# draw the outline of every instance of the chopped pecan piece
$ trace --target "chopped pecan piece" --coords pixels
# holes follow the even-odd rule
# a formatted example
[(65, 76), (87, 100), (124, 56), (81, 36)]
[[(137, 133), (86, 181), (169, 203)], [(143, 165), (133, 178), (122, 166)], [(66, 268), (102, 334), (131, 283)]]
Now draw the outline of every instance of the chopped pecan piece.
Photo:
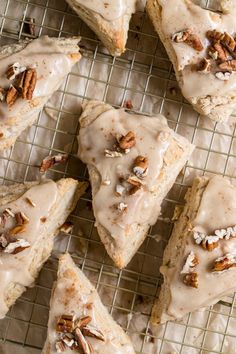
[(133, 186), (135, 186), (141, 188), (143, 183), (142, 182), (137, 176), (133, 175), (131, 175), (127, 180), (127, 182)]
[(201, 244), (204, 249), (206, 249), (206, 250), (211, 252), (212, 251), (219, 246), (219, 241), (215, 240), (212, 240), (211, 242), (210, 237), (206, 237), (202, 242)]
[(119, 147), (123, 150), (129, 149), (133, 147), (134, 145), (135, 147), (136, 141), (135, 134), (131, 131), (129, 131), (126, 135), (121, 137), (118, 142), (119, 143)]
[(14, 218), (15, 216), (15, 215), (11, 210), (10, 208), (6, 208), (3, 213), (4, 215), (9, 216)]
[(211, 41), (215, 42), (220, 41), (223, 37), (224, 34), (223, 33), (216, 30), (208, 30), (206, 34), (206, 37)]
[(191, 251), (186, 260), (183, 268), (181, 272), (181, 274), (188, 274), (192, 272), (199, 263), (199, 260), (196, 254), (192, 251)]
[(134, 162), (133, 172), (137, 177), (141, 178), (146, 176), (148, 171), (148, 159), (146, 157), (142, 156), (137, 156)]
[(120, 154), (120, 152), (107, 149), (106, 148), (104, 152), (106, 157), (113, 158), (121, 157), (123, 156), (121, 152)]
[(18, 87), (20, 91), (22, 94), (22, 98), (26, 100), (30, 100), (32, 99), (34, 90), (36, 85), (37, 77), (37, 73), (35, 69), (31, 68), (29, 68), (19, 75)]
[(15, 218), (16, 218), (17, 225), (23, 225), (28, 223), (29, 222), (29, 218), (22, 212), (19, 212), (15, 214)]
[(210, 55), (210, 51), (212, 53), (216, 52), (217, 54), (218, 55), (214, 54), (214, 56), (217, 56), (217, 59), (222, 62), (226, 61), (230, 57), (229, 53), (222, 45), (222, 44), (217, 42), (217, 43), (214, 44), (213, 47), (210, 48), (209, 53)]
[(202, 51), (204, 47), (199, 37), (196, 34), (195, 35), (191, 29), (185, 29), (187, 30), (180, 31), (173, 34), (172, 39), (174, 41), (177, 43), (179, 43), (183, 42), (187, 44), (197, 51)]
[(61, 163), (63, 163), (67, 161), (68, 159), (68, 155), (66, 154), (57, 154), (59, 155), (50, 156), (46, 156), (48, 157), (44, 158), (40, 166), (40, 172), (43, 173), (45, 172), (50, 168), (56, 164)]
[(119, 184), (117, 184), (116, 187), (115, 192), (116, 196), (122, 196), (123, 192), (125, 191), (125, 187), (123, 185)]
[(73, 332), (75, 323), (75, 319), (73, 315), (62, 315), (58, 320), (57, 322), (56, 329), (57, 332), (61, 332), (64, 333), (69, 332), (69, 333)]
[(229, 61), (225, 61), (225, 62), (220, 64), (219, 67), (222, 70), (229, 71), (227, 72), (236, 71), (236, 60), (231, 60)]
[(67, 347), (66, 342), (65, 344), (63, 340), (60, 340), (56, 342), (55, 346), (57, 353), (64, 353), (62, 352), (66, 351)]
[(10, 235), (16, 235), (24, 232), (25, 230), (25, 225), (21, 224), (22, 225), (18, 225), (14, 227), (9, 231)]
[(236, 257), (231, 254), (227, 254), (224, 256), (216, 259), (213, 266), (213, 271), (218, 272), (222, 271), (227, 270), (233, 267), (236, 267)]
[(185, 274), (183, 280), (184, 284), (186, 284), (186, 285), (191, 287), (198, 288), (198, 274), (196, 272), (192, 272), (192, 273)]
[(87, 316), (83, 317), (76, 321), (76, 327), (79, 327), (80, 329), (86, 326), (92, 321), (92, 317), (90, 316)]
[(13, 254), (17, 254), (21, 252), (30, 247), (30, 243), (27, 241), (23, 239), (18, 239), (11, 242), (5, 247), (3, 252), (6, 253)]
[(6, 102), (9, 108), (13, 106), (16, 101), (18, 97), (18, 92), (16, 88), (12, 85), (11, 85), (7, 91), (6, 96)]
[(82, 328), (82, 332), (84, 336), (92, 337), (102, 341), (105, 341), (105, 338), (102, 332), (93, 326), (89, 325), (87, 325)]
[(22, 66), (17, 62), (18, 63), (15, 63), (9, 66), (6, 73), (6, 78), (7, 76), (8, 80), (14, 80), (18, 75), (26, 70), (26, 67)]
[(79, 328), (77, 327), (75, 330), (75, 338), (78, 343), (80, 348), (81, 348), (82, 354), (92, 354), (91, 348), (90, 347), (84, 336)]
[(198, 69), (198, 71), (204, 73), (208, 73), (210, 72), (212, 67), (211, 63), (209, 59), (203, 58), (200, 63)]
[(140, 187), (136, 186), (133, 186), (133, 187), (129, 189), (129, 195), (133, 195), (134, 194), (139, 190), (140, 190)]
[(60, 231), (65, 233), (68, 234), (72, 231), (74, 225), (71, 221), (67, 221), (60, 227)]
[(27, 203), (31, 205), (32, 207), (36, 207), (36, 204), (28, 197), (24, 198), (26, 199)]

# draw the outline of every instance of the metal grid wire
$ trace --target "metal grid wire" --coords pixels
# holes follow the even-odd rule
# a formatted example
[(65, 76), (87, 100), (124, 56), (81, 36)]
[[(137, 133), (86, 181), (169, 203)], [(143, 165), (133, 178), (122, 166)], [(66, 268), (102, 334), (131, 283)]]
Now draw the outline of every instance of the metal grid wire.
[[(74, 155), (74, 148), (78, 126), (78, 115), (68, 109), (65, 104), (68, 100), (100, 99), (116, 106), (123, 106), (126, 100), (132, 99), (133, 110), (139, 113), (161, 112), (167, 116), (169, 124), (172, 128), (188, 137), (196, 146), (195, 153), (201, 163), (189, 164), (183, 171), (165, 200), (163, 213), (138, 252), (126, 269), (119, 271), (113, 266), (102, 245), (97, 234), (91, 207), (91, 196), (90, 191), (80, 200), (75, 211), (70, 217), (75, 225), (71, 236), (60, 234), (58, 239), (59, 251), (69, 251), (97, 288), (106, 306), (131, 337), (138, 353), (152, 354), (152, 346), (156, 346), (156, 353), (174, 353), (170, 348), (174, 347), (176, 353), (226, 353), (226, 343), (230, 337), (236, 344), (236, 335), (231, 329), (236, 322), (235, 296), (230, 296), (216, 306), (207, 309), (204, 313), (204, 324), (196, 322), (193, 314), (188, 315), (183, 321), (175, 324), (170, 322), (164, 326), (157, 336), (149, 330), (150, 313), (153, 301), (158, 292), (161, 280), (158, 269), (161, 264), (163, 250), (172, 228), (171, 218), (175, 205), (182, 202), (187, 186), (187, 170), (197, 174), (219, 174), (235, 178), (234, 163), (236, 157), (233, 151), (235, 140), (235, 129), (227, 129), (211, 122), (205, 124), (182, 97), (179, 91), (171, 65), (162, 46), (145, 13), (137, 13), (131, 21), (127, 52), (120, 58), (113, 58), (106, 53), (91, 31), (78, 18), (63, 0), (0, 0), (3, 12), (0, 16), (0, 34), (1, 44), (11, 43), (29, 36), (24, 29), (29, 17), (36, 17), (36, 37), (45, 34), (57, 37), (81, 34), (83, 53), (88, 66), (86, 72), (69, 74), (62, 88), (58, 91), (60, 104), (50, 109), (56, 118), (52, 124), (44, 125), (42, 112), (35, 125), (25, 134), (21, 135), (12, 149), (0, 158), (3, 167), (0, 177), (4, 184), (19, 182), (36, 178), (38, 169), (35, 165), (35, 156), (45, 156), (52, 153), (64, 153), (65, 141), (70, 144), (69, 159), (65, 166), (49, 170), (48, 176), (56, 179), (69, 176), (80, 179), (88, 178), (86, 169)], [(11, 309), (6, 318), (0, 322), (0, 337), (5, 346), (10, 342), (34, 349), (42, 348), (46, 335), (50, 293), (53, 281), (56, 277), (57, 262), (55, 257), (51, 257), (42, 270), (34, 288), (28, 290)], [(70, 80), (80, 80), (83, 84), (84, 89), (82, 93), (68, 91)], [(212, 324), (212, 318), (224, 318), (224, 328), (215, 328)], [(100, 66), (105, 66), (106, 80), (96, 77)], [(50, 137), (50, 144), (42, 143), (37, 137), (42, 133)], [(218, 345), (209, 345), (209, 336), (218, 335)], [(192, 339), (197, 330), (201, 330), (201, 336), (197, 345)], [(91, 97), (91, 88), (97, 84), (98, 96)], [(205, 3), (209, 7), (214, 7), (215, 1)], [(119, 93), (119, 100), (113, 98), (113, 92)], [(23, 148), (27, 150), (26, 154), (18, 155)], [(143, 84), (134, 85), (137, 80)], [(233, 348), (228, 353), (236, 353)], [(117, 81), (117, 75), (123, 79)], [(67, 118), (65, 124), (64, 117), (65, 113)], [(173, 335), (178, 330), (178, 336)], [(166, 236), (159, 238), (159, 234)], [(216, 158), (219, 163), (215, 164)]]

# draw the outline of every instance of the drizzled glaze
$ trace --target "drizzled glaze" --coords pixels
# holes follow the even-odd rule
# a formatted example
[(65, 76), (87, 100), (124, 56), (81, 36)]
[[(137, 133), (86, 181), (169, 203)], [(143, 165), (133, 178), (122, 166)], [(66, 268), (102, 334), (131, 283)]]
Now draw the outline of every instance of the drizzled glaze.
[[(179, 70), (182, 70), (181, 75), (181, 85), (183, 93), (186, 98), (201, 97), (208, 95), (224, 96), (224, 94), (229, 93), (234, 90), (236, 90), (236, 74), (232, 74), (228, 81), (222, 81), (216, 78), (214, 74), (215, 73), (205, 74), (192, 69), (193, 65), (198, 63), (203, 58), (207, 56), (207, 49), (209, 45), (209, 41), (206, 37), (206, 31), (215, 29), (221, 32), (227, 32), (234, 36), (236, 32), (235, 18), (236, 10), (234, 7), (231, 12), (227, 14), (218, 14), (205, 10), (188, 0), (177, 0), (173, 2), (172, 0), (158, 0), (158, 1), (162, 7), (162, 30), (169, 41), (173, 33), (174, 33), (190, 27), (197, 36), (198, 36), (204, 45), (205, 50), (198, 52), (184, 43), (178, 43), (172, 42), (173, 47), (176, 55)], [(181, 13), (181, 16), (177, 15)]]
[[(225, 295), (235, 291), (235, 268), (217, 274), (212, 272), (212, 268), (215, 260), (219, 257), (221, 257), (228, 253), (235, 254), (236, 246), (236, 238), (232, 238), (228, 240), (219, 240), (219, 247), (215, 248), (212, 252), (208, 252), (194, 242), (193, 237), (193, 233), (189, 232), (186, 244), (184, 252), (179, 258), (174, 268), (169, 268), (166, 266), (161, 267), (161, 272), (165, 275), (166, 281), (170, 284), (171, 300), (168, 309), (168, 314), (177, 318), (181, 318), (187, 313), (208, 305), (214, 304)], [(200, 231), (211, 234), (217, 229), (225, 229), (236, 224), (236, 189), (225, 179), (217, 175), (211, 179), (205, 189), (203, 194), (196, 218), (192, 222), (194, 229)], [(191, 251), (198, 256), (199, 262), (196, 268), (199, 279), (199, 285), (198, 289), (188, 287), (184, 284), (180, 273), (187, 257)]]
[(127, 14), (134, 13), (135, 11), (135, 5), (137, 0), (85, 0), (87, 1), (80, 0), (72, 1), (72, 4), (73, 2), (76, 7), (76, 3), (88, 9), (97, 13), (102, 16), (105, 20), (112, 21), (118, 19), (124, 15)]
[[(32, 250), (39, 239), (41, 234), (45, 228), (45, 224), (40, 221), (40, 218), (47, 217), (57, 198), (57, 187), (56, 183), (52, 181), (49, 181), (42, 184), (32, 187), (16, 200), (0, 208), (0, 215), (6, 208), (10, 208), (13, 213), (22, 212), (29, 218), (29, 223), (27, 224), (24, 232), (15, 237), (24, 239), (30, 243), (30, 247), (15, 255), (11, 254), (0, 253), (0, 279), (1, 283), (0, 302), (0, 318), (3, 318), (8, 310), (8, 308), (4, 301), (4, 298), (9, 285), (16, 283), (26, 286), (30, 286), (34, 281), (34, 279), (30, 273), (29, 268), (30, 268), (31, 258), (27, 256)], [(27, 197), (37, 205), (34, 207), (27, 202)], [(4, 232), (6, 230), (0, 227), (0, 232)]]
[[(154, 118), (129, 114), (122, 110), (116, 110), (112, 109), (103, 113), (87, 127), (81, 128), (79, 138), (79, 156), (84, 163), (94, 166), (100, 175), (99, 187), (94, 191), (93, 200), (93, 206), (97, 222), (104, 226), (109, 232), (114, 240), (124, 247), (126, 242), (127, 235), (135, 224), (155, 224), (161, 201), (159, 200), (157, 191), (159, 187), (158, 180), (164, 164), (163, 160), (168, 148), (173, 140), (178, 141), (181, 147), (182, 140), (167, 125), (166, 120), (161, 114)], [(125, 193), (120, 197), (115, 194), (117, 184), (120, 184), (119, 179), (123, 177), (126, 179), (131, 173), (135, 158), (139, 155), (147, 157), (149, 166), (147, 175), (143, 180), (145, 186), (132, 195)], [(116, 135), (126, 135), (129, 131), (133, 131), (136, 137), (136, 145), (130, 149), (129, 153), (117, 158), (111, 158), (105, 157), (104, 149), (112, 149)], [(125, 212), (120, 212), (117, 208), (118, 203), (123, 203), (128, 206)], [(104, 184), (103, 181), (109, 181), (109, 184)], [(183, 145), (187, 144), (184, 140)]]
[[(100, 330), (103, 334), (105, 338), (104, 342), (98, 340), (90, 337), (88, 339), (92, 346), (95, 354), (135, 354), (131, 344), (127, 343), (124, 343), (124, 339), (120, 335), (120, 327), (118, 332), (111, 325), (112, 320), (108, 319), (108, 314), (104, 312), (96, 291), (91, 286), (80, 270), (76, 270), (79, 272), (80, 281), (78, 282), (74, 277), (75, 267), (70, 258), (71, 268), (66, 271), (71, 276), (60, 276), (54, 289), (53, 296), (53, 300), (51, 301), (49, 322), (48, 326), (49, 340), (51, 344), (50, 351), (51, 354), (56, 354), (55, 342), (58, 340), (58, 333), (55, 331), (57, 320), (62, 314), (75, 314), (76, 318), (80, 318), (86, 316), (91, 316), (92, 320), (90, 324)], [(68, 348), (62, 353), (70, 354), (73, 352)], [(78, 351), (72, 351), (76, 353)]]

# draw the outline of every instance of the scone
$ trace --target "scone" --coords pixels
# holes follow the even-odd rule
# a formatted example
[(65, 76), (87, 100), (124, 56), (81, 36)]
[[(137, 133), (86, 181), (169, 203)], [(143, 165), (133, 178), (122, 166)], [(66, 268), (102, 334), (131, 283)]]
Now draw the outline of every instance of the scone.
[(236, 7), (233, 1), (222, 1), (222, 12), (218, 13), (206, 10), (195, 4), (189, 0), (148, 0), (146, 8), (155, 28), (159, 35), (173, 64), (178, 82), (184, 96), (193, 106), (195, 110), (217, 122), (226, 122), (236, 106), (236, 43), (235, 39), (236, 31), (236, 25), (235, 21), (236, 11)]
[(0, 48), (0, 146), (0, 150), (11, 147), (21, 132), (34, 123), (37, 117), (37, 114), (55, 91), (59, 88), (67, 74), (70, 72), (72, 67), (80, 58), (78, 42), (80, 37), (68, 38), (49, 38), (47, 35), (34, 40), (25, 40), (15, 44), (5, 46)]
[(181, 319), (186, 314), (206, 306), (212, 305), (216, 303), (226, 295), (233, 293), (236, 289), (235, 278), (236, 272), (236, 188), (226, 179), (217, 175), (210, 179), (206, 177), (199, 177), (195, 179), (192, 188), (188, 190), (185, 198), (186, 204), (179, 218), (174, 227), (171, 237), (164, 253), (164, 259), (161, 269), (164, 279), (160, 294), (153, 308), (152, 315), (152, 323), (163, 323), (169, 320)]
[(118, 267), (122, 268), (127, 265), (146, 237), (149, 227), (155, 223), (160, 212), (162, 201), (174, 183), (177, 176), (193, 150), (193, 146), (184, 138), (177, 134), (168, 127), (166, 119), (161, 115), (151, 117), (126, 113), (124, 109), (115, 109), (109, 105), (102, 102), (91, 101), (84, 106), (80, 120), (81, 128), (79, 134), (79, 156), (82, 161), (87, 164), (92, 188), (94, 214), (96, 219), (96, 226), (101, 239), (109, 255)]
[(114, 321), (102, 303), (98, 294), (94, 287), (79, 268), (77, 268), (69, 254), (65, 254), (59, 258), (58, 278), (54, 285), (51, 297), (47, 339), (43, 350), (43, 354), (65, 353), (66, 354), (72, 353), (91, 354), (135, 354), (133, 347), (130, 340), (119, 325)]
[(3, 318), (19, 296), (23, 293), (28, 286), (32, 286), (36, 277), (44, 262), (47, 260), (51, 253), (53, 245), (53, 240), (59, 229), (75, 206), (81, 194), (85, 191), (87, 184), (78, 182), (69, 178), (60, 180), (56, 183), (49, 179), (43, 183), (31, 182), (23, 184), (16, 184), (9, 186), (0, 186), (0, 281), (1, 285), (0, 300), (0, 318)]
[(107, 1), (99, 0), (66, 0), (68, 3), (85, 23), (94, 31), (105, 46), (112, 55), (117, 56), (121, 55), (125, 50), (130, 20), (132, 15), (136, 10), (136, 6), (137, 0), (105, 0)]

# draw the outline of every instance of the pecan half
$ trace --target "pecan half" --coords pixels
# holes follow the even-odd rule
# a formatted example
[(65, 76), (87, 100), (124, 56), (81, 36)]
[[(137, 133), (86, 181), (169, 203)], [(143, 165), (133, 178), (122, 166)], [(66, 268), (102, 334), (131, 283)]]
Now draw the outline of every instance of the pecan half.
[(172, 40), (178, 43), (184, 42), (197, 51), (202, 51), (204, 47), (199, 37), (196, 34), (195, 35), (191, 29), (187, 29), (182, 31), (177, 32), (172, 35)]
[(134, 145), (135, 147), (136, 141), (135, 134), (131, 131), (129, 131), (126, 135), (121, 137), (118, 142), (119, 143), (119, 147), (123, 150), (129, 149), (133, 147)]
[(228, 61), (224, 61), (226, 62), (220, 64), (219, 67), (221, 69), (229, 72), (234, 71), (236, 71), (236, 60), (232, 60)]
[(37, 73), (35, 69), (31, 68), (29, 68), (19, 75), (18, 87), (20, 91), (22, 94), (22, 98), (27, 100), (31, 100), (32, 99), (34, 90), (36, 85), (37, 77)]
[(11, 85), (7, 91), (6, 94), (6, 102), (8, 106), (8, 107), (12, 107), (17, 99), (18, 97), (18, 93), (17, 89), (13, 86)]
[(191, 287), (198, 288), (198, 274), (194, 272), (186, 274), (185, 273), (183, 280), (184, 284)]

